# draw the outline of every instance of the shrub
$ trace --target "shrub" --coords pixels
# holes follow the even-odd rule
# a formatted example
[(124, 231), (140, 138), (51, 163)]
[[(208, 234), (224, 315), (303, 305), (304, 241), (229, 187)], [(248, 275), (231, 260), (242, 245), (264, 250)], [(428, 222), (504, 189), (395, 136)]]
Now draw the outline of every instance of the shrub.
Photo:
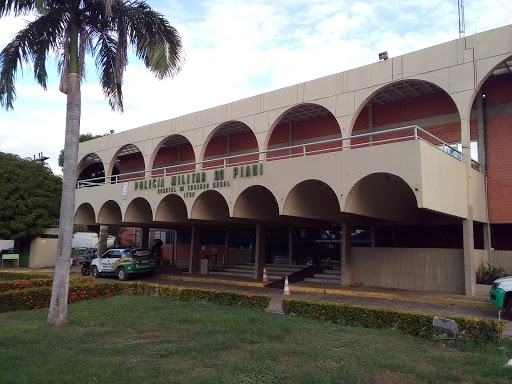
[[(207, 290), (183, 288), (139, 282), (132, 282), (124, 283), (118, 282), (94, 284), (94, 277), (70, 279), (68, 303), (95, 298), (104, 298), (116, 295), (147, 295), (179, 301), (204, 301), (222, 305), (243, 307), (264, 310), (270, 304), (270, 297), (266, 296)], [(12, 311), (24, 309), (36, 309), (50, 306), (52, 280), (41, 280), (41, 285), (20, 284), (21, 289), (13, 289), (0, 293), (0, 312)]]
[[(52, 286), (53, 282), (53, 278), (47, 278), (43, 279), (39, 278), (40, 279), (26, 280), (20, 280), (0, 281), (0, 293), (12, 290), (17, 291), (37, 287)], [(80, 284), (88, 282), (90, 283), (95, 281), (95, 278), (91, 277), (70, 277), (70, 284)]]
[(488, 263), (484, 263), (482, 262), (476, 272), (476, 279), (478, 284), (486, 284), (490, 285), (497, 279), (503, 277), (508, 275), (502, 267), (497, 268), (492, 266)]
[(43, 279), (50, 278), (52, 274), (48, 273), (29, 273), (7, 272), (0, 272), (0, 281), (21, 280), (28, 280)]
[[(387, 309), (371, 308), (354, 305), (319, 301), (297, 300), (284, 300), (282, 306), (284, 313), (346, 325), (380, 329), (385, 328), (398, 330), (405, 334), (425, 338), (432, 338), (433, 327), (432, 329), (433, 314), (405, 312)], [(500, 339), (506, 322), (494, 320), (478, 319), (458, 316), (449, 318), (455, 320), (460, 331), (465, 331), (465, 340), (476, 342), (494, 342)]]

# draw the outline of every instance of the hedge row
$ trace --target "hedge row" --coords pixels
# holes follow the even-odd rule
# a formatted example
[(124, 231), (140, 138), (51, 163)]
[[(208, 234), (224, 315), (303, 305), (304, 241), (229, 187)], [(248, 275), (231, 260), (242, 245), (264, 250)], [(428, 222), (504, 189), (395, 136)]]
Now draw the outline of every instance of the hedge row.
[(29, 273), (7, 272), (0, 272), (0, 281), (23, 280), (28, 280), (43, 279), (50, 278), (54, 275), (51, 273)]
[[(395, 329), (405, 334), (425, 338), (433, 338), (433, 333), (432, 325), (434, 314), (405, 312), (387, 309), (371, 308), (347, 304), (319, 301), (297, 300), (284, 300), (282, 304), (283, 311), (287, 314), (327, 321), (334, 323), (352, 326), (381, 329)], [(465, 331), (464, 340), (478, 342), (495, 342), (499, 340), (505, 327), (505, 321), (480, 319), (458, 316), (448, 317), (455, 320), (460, 331)]]
[[(0, 292), (6, 292), (12, 290), (18, 291), (36, 287), (48, 287), (52, 286), (53, 282), (53, 278), (43, 278), (45, 279), (38, 278), (40, 279), (26, 280), (18, 280), (0, 281)], [(76, 277), (70, 276), (70, 284), (74, 284), (91, 283), (95, 281), (95, 277)]]
[[(97, 284), (90, 283), (82, 284), (75, 284), (71, 282), (69, 288), (68, 303), (89, 299), (110, 297), (116, 295), (145, 295), (171, 299), (178, 301), (203, 301), (223, 305), (258, 309), (263, 310), (268, 307), (271, 297), (260, 295), (242, 294), (231, 292), (226, 292), (211, 290), (204, 290), (192, 288), (183, 288), (139, 282), (127, 282), (123, 283), (117, 282)], [(49, 306), (51, 295), (51, 283), (50, 286), (43, 286), (19, 290), (12, 290), (0, 293), (0, 312), (12, 311), (24, 309), (37, 309)]]

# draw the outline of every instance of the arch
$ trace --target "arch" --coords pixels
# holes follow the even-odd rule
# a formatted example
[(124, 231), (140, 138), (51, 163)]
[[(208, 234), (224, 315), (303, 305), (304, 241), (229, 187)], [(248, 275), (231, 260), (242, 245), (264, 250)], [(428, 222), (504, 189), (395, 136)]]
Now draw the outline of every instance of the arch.
[(265, 187), (260, 185), (254, 185), (245, 189), (237, 198), (234, 205), (233, 217), (270, 221), (276, 221), (279, 217), (279, 209), (277, 201), (275, 197), (271, 191)]
[(326, 220), (339, 220), (341, 214), (339, 201), (335, 192), (329, 185), (322, 181), (314, 179), (310, 179), (299, 183), (292, 188), (286, 197), (283, 210), (283, 215), (317, 219)]
[(91, 204), (87, 203), (82, 203), (77, 209), (75, 213), (75, 221), (74, 219), (75, 224), (89, 225), (93, 225), (96, 224), (96, 217), (94, 209)]
[(166, 222), (175, 222), (181, 223), (186, 222), (188, 218), (187, 209), (184, 201), (179, 195), (173, 194), (169, 194), (162, 199), (159, 204), (156, 210), (155, 221)]
[(191, 219), (205, 220), (226, 221), (229, 217), (229, 209), (225, 199), (218, 191), (212, 190), (208, 190), (201, 193), (196, 199), (191, 210)]
[(90, 153), (82, 157), (77, 166), (77, 181), (79, 182), (83, 180), (88, 181), (83, 183), (78, 183), (82, 186), (87, 186), (85, 187), (101, 185), (105, 183), (105, 173), (103, 161), (99, 155), (95, 153)]
[(347, 196), (344, 208), (344, 212), (363, 216), (390, 220), (403, 221), (410, 221), (416, 212), (418, 207), (416, 197), (414, 192), (407, 182), (400, 177), (390, 173), (379, 173), (367, 175), (354, 184)]
[(201, 149), (200, 157), (200, 161), (204, 161), (201, 168), (206, 169), (218, 168), (224, 166), (224, 161), (215, 159), (233, 156), (237, 156), (228, 160), (227, 164), (233, 165), (244, 163), (253, 163), (259, 161), (259, 147), (257, 139), (251, 128), (246, 124), (237, 120), (232, 120), (224, 123), (215, 128), (206, 138)]
[(116, 225), (121, 224), (122, 220), (122, 216), (120, 207), (116, 202), (112, 200), (107, 200), (102, 206), (99, 211), (97, 223), (102, 225), (111, 224)]
[[(194, 171), (196, 167), (194, 163), (196, 162), (195, 153), (192, 145), (188, 138), (180, 134), (173, 134), (161, 140), (159, 144), (155, 148), (150, 159), (149, 165), (152, 170), (151, 175), (152, 177), (156, 177), (176, 173), (180, 173)], [(155, 170), (155, 168), (162, 168), (165, 167), (172, 167), (165, 170)], [(179, 164), (190, 164), (179, 167), (178, 166)]]
[[(375, 89), (356, 109), (351, 121), (348, 133), (350, 136), (382, 131), (412, 125), (418, 125), (440, 139), (450, 143), (460, 141), (461, 134), (460, 127), (460, 113), (457, 105), (453, 98), (439, 85), (428, 81), (417, 79), (406, 79), (404, 80), (396, 81)], [(411, 136), (411, 132), (404, 131), (380, 134), (351, 139), (351, 146), (367, 146), (371, 141), (373, 145), (385, 140), (399, 141), (406, 136)], [(420, 133), (420, 137), (436, 145), (441, 143), (427, 134)]]
[(139, 223), (151, 223), (153, 220), (153, 214), (152, 209), (148, 201), (141, 197), (137, 197), (131, 201), (126, 210), (124, 222)]
[[(328, 109), (321, 105), (312, 103), (304, 103), (292, 107), (283, 112), (272, 124), (266, 135), (264, 142), (264, 149), (272, 151), (266, 154), (267, 159), (287, 157), (291, 157), (304, 154), (302, 148), (287, 149), (279, 150), (280, 148), (332, 139), (337, 139), (342, 137), (342, 132), (338, 122), (334, 115)], [(342, 141), (337, 141), (332, 143), (326, 143), (311, 145), (305, 148), (306, 154), (323, 153), (341, 149), (342, 145)]]
[[(115, 183), (123, 181), (138, 180), (145, 178), (145, 162), (141, 151), (135, 144), (126, 144), (117, 150), (110, 163), (107, 175), (111, 177), (111, 183)], [(117, 167), (118, 172), (114, 171)]]
[(483, 63), (479, 62), (478, 68), (484, 73), (480, 75), (480, 79), (476, 79), (477, 83), (475, 90), (471, 96), (468, 102), (467, 110), (471, 111), (474, 105), (475, 99), (478, 93), (485, 85), (491, 77), (500, 77), (508, 75), (512, 75), (512, 56), (508, 56), (507, 58), (503, 59), (497, 63), (493, 62), (491, 63), (488, 59), (484, 64), (489, 67), (486, 72), (482, 68)]

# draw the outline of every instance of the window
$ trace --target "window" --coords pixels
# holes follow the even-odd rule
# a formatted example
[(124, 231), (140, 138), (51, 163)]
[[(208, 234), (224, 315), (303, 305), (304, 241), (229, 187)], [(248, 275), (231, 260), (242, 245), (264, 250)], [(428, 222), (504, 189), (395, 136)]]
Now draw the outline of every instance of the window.
[[(457, 142), (453, 143), (447, 143), (448, 145), (447, 147), (443, 143), (436, 146), (453, 157), (461, 161), (462, 153), (462, 146), (461, 142)], [(478, 140), (472, 140), (470, 144), (471, 152), (471, 160), (478, 162)]]

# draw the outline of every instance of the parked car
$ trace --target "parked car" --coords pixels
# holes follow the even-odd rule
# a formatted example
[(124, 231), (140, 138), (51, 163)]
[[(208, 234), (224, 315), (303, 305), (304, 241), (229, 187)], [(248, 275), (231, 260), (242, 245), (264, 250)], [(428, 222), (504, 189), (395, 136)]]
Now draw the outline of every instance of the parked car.
[(95, 277), (100, 277), (103, 275), (117, 275), (119, 280), (126, 280), (130, 274), (153, 274), (156, 264), (153, 257), (153, 253), (150, 249), (132, 248), (115, 248), (107, 251), (100, 257), (93, 259), (91, 265), (91, 275)]
[(490, 302), (498, 308), (506, 310), (508, 317), (512, 319), (512, 276), (507, 276), (495, 280), (492, 285), (490, 292)]

